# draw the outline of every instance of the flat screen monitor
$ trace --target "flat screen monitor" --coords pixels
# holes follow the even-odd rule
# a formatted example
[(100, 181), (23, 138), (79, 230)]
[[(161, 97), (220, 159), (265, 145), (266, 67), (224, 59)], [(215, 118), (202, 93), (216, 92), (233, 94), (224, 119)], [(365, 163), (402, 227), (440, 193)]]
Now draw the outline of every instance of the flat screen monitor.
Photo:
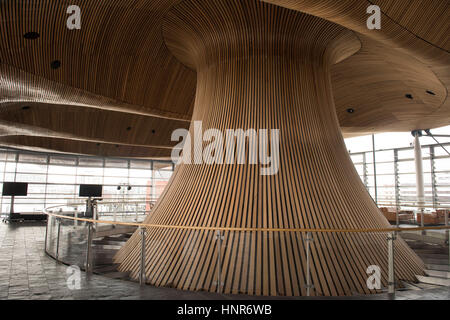
[(29, 183), (9, 182), (4, 182), (3, 184), (3, 188), (2, 195), (5, 196), (27, 196), (28, 184)]
[(79, 190), (79, 196), (82, 197), (101, 197), (102, 195), (102, 185), (85, 184), (81, 184)]

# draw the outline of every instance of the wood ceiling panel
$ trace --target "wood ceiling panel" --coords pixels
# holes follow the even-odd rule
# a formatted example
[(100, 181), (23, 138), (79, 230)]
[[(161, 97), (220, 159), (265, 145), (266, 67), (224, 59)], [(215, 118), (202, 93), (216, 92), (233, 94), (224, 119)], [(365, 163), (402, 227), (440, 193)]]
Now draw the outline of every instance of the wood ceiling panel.
[(371, 0), (372, 3), (378, 5), (383, 13), (388, 17), (412, 33), (436, 46), (449, 51), (450, 49), (450, 26), (449, 22), (450, 18), (450, 2), (446, 0), (410, 0), (406, 1), (390, 0)]
[(75, 140), (56, 137), (24, 136), (19, 135), (17, 136), (0, 136), (0, 143), (6, 146), (15, 147), (25, 147), (34, 150), (38, 150), (46, 152), (56, 151), (56, 152), (77, 154), (94, 155), (109, 157), (121, 157), (125, 156), (133, 158), (150, 158), (155, 159), (170, 160), (171, 150), (166, 149), (138, 146), (123, 145), (107, 143), (98, 143)]
[[(52, 105), (75, 105), (175, 120), (166, 130), (178, 125), (178, 120), (190, 121), (195, 97), (196, 73), (186, 66), (167, 49), (162, 32), (162, 22), (167, 13), (180, 0), (163, 0), (59, 1), (47, 0), (25, 1), (8, 0), (0, 2), (0, 104), (36, 102)], [(450, 87), (449, 22), (449, 2), (440, 0), (394, 1), (388, 0), (265, 0), (270, 3), (317, 16), (354, 31), (364, 44), (361, 53), (336, 65), (332, 72), (335, 102), (343, 134), (347, 136), (371, 132), (406, 131), (422, 128), (431, 128), (448, 124), (450, 116), (447, 93)], [(367, 6), (373, 3), (380, 5), (383, 12), (381, 30), (373, 31), (366, 28)], [(82, 10), (82, 30), (67, 30), (66, 25), (66, 9), (68, 5), (79, 5)], [(37, 40), (25, 40), (23, 35), (30, 31), (40, 32)], [(424, 87), (433, 87), (436, 96), (423, 95)], [(407, 91), (414, 93), (414, 102), (401, 99)], [(61, 61), (61, 67), (55, 71), (49, 64), (56, 59)], [(354, 54), (352, 40), (345, 43), (350, 55)], [(168, 131), (157, 144), (167, 145)], [(344, 111), (354, 107), (358, 112), (351, 115)], [(379, 79), (369, 74), (377, 69)], [(395, 56), (401, 56), (408, 64), (400, 62)], [(430, 76), (430, 70), (436, 77)]]
[[(74, 106), (52, 105), (33, 103), (27, 103), (24, 111), (24, 104), (14, 104), (4, 105), (0, 111), (0, 123), (9, 121), (10, 127), (7, 134), (14, 134), (22, 128), (28, 128), (29, 134), (33, 134), (33, 127), (36, 135), (42, 135), (44, 130), (50, 130), (54, 136), (58, 134), (88, 140), (93, 140), (101, 142), (160, 147), (161, 148), (170, 148), (176, 143), (171, 141), (171, 132), (180, 128), (188, 129), (189, 122), (182, 122), (117, 112)], [(14, 123), (17, 127), (11, 127)], [(166, 144), (160, 144), (163, 140)]]
[[(195, 73), (185, 67), (172, 57), (165, 47), (158, 25), (166, 11), (175, 1), (77, 1), (69, 3), (81, 5), (82, 11), (82, 30), (67, 30), (66, 25), (66, 1), (34, 1), (32, 6), (27, 2), (7, 1), (1, 4), (0, 59), (2, 63), (13, 66), (19, 69), (64, 85), (130, 104), (184, 114), (190, 112), (192, 105), (186, 102), (186, 98), (192, 101), (195, 90)], [(24, 39), (23, 35), (30, 31), (40, 32), (41, 36), (37, 39), (32, 41)], [(61, 60), (61, 68), (57, 70), (50, 69), (50, 63), (54, 60)], [(20, 17), (20, 20), (7, 18), (12, 16)]]
[[(332, 76), (333, 90), (339, 121), (344, 134), (355, 132), (359, 126), (361, 133), (372, 132), (395, 131), (408, 131), (412, 128), (430, 128), (434, 126), (443, 126), (449, 123), (449, 117), (435, 118), (435, 113), (440, 114), (444, 113), (450, 116), (450, 103), (447, 97), (447, 89), (431, 68), (421, 63), (414, 58), (401, 52), (381, 46), (376, 42), (366, 37), (359, 35), (362, 42), (362, 49), (356, 54), (344, 61), (332, 67)], [(350, 108), (356, 112), (350, 114), (346, 111)], [(406, 94), (411, 94), (413, 99), (406, 98)]]

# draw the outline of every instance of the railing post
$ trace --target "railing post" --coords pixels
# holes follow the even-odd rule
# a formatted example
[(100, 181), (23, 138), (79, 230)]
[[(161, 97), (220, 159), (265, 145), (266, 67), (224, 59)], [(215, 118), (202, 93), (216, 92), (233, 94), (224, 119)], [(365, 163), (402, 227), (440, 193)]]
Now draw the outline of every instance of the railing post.
[[(450, 271), (450, 239), (449, 234), (450, 230), (448, 229), (445, 230), (446, 236), (446, 240), (448, 247), (449, 264), (448, 268), (449, 267), (448, 271)], [(445, 211), (444, 209), (445, 219), (445, 225), (448, 226), (449, 226), (449, 217), (450, 211), (446, 209)]]
[(312, 235), (311, 232), (307, 232), (306, 241), (306, 286), (307, 294), (308, 298), (310, 295), (310, 291), (313, 287), (311, 283), (310, 266), (310, 242), (313, 241)]
[(74, 213), (74, 217), (76, 218), (74, 221), (74, 225), (75, 227), (78, 226), (78, 220), (75, 220), (78, 219), (78, 210), (75, 210)]
[[(444, 220), (445, 226), (449, 226), (449, 214), (450, 214), (449, 210), (445, 209), (444, 212)], [(447, 229), (445, 230), (446, 238), (445, 236), (446, 241), (450, 248), (450, 240), (449, 233), (449, 229)], [(450, 256), (449, 254), (449, 258), (450, 260)]]
[(93, 234), (93, 224), (92, 222), (88, 222), (88, 234), (87, 241), (86, 260), (86, 273), (89, 274), (92, 272), (92, 257), (91, 250)]
[(222, 265), (221, 258), (221, 253), (222, 241), (224, 238), (220, 230), (217, 230), (216, 233), (217, 249), (218, 255), (217, 266), (218, 264), (217, 273), (217, 293), (221, 294), (222, 293), (222, 289), (221, 270), (221, 263)]
[(146, 280), (145, 279), (145, 236), (146, 232), (145, 227), (140, 226), (141, 244), (141, 254), (140, 271), (140, 275), (139, 279), (140, 285), (144, 285)]
[(44, 251), (45, 252), (47, 252), (47, 248), (48, 232), (48, 225), (50, 221), (51, 217), (50, 215), (47, 215), (46, 227), (45, 234)]
[(388, 292), (391, 296), (395, 294), (395, 277), (394, 266), (394, 241), (396, 238), (396, 232), (392, 232), (388, 234), (388, 239), (387, 237), (388, 243)]
[(57, 226), (57, 239), (56, 248), (56, 252), (55, 257), (56, 255), (56, 260), (59, 261), (59, 248), (60, 236), (61, 220), (60, 218), (56, 218)]
[(398, 206), (396, 206), (396, 227), (399, 228), (399, 213)]
[[(97, 204), (96, 200), (94, 200), (92, 201), (92, 205), (93, 219), (97, 221), (99, 220), (99, 218)], [(98, 222), (95, 222), (95, 229), (99, 228), (98, 227)]]

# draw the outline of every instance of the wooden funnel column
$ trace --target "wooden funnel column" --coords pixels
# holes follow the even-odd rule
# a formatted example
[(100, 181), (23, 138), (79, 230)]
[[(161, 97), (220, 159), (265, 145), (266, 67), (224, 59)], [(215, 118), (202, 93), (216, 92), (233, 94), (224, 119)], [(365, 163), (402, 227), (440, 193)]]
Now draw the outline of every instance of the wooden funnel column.
[[(338, 26), (317, 18), (259, 2), (226, 0), (206, 2), (186, 1), (173, 8), (166, 18), (164, 34), (168, 47), (177, 58), (197, 71), (197, 88), (193, 120), (202, 121), (203, 129), (217, 128), (225, 134), (226, 129), (280, 129), (279, 170), (275, 175), (261, 176), (262, 164), (179, 164), (159, 201), (145, 222), (149, 224), (211, 227), (352, 229), (359, 228), (384, 228), (389, 226), (364, 188), (346, 150), (335, 113), (330, 78), (330, 65), (346, 57), (355, 43), (355, 37)], [(306, 295), (306, 234), (281, 231), (225, 231), (223, 241), (218, 245), (214, 231), (156, 228), (148, 228), (146, 251), (146, 279), (149, 284), (189, 290), (217, 291), (218, 271), (223, 285), (222, 292), (264, 295)], [(386, 234), (313, 233), (311, 245), (311, 295), (345, 295), (375, 292), (367, 288), (367, 268), (371, 265), (380, 266), (383, 286), (387, 286), (387, 245)], [(397, 278), (414, 281), (416, 274), (422, 274), (422, 262), (400, 238), (395, 244)], [(129, 240), (116, 257), (122, 271), (129, 271), (136, 279), (139, 274), (140, 245), (138, 232)]]

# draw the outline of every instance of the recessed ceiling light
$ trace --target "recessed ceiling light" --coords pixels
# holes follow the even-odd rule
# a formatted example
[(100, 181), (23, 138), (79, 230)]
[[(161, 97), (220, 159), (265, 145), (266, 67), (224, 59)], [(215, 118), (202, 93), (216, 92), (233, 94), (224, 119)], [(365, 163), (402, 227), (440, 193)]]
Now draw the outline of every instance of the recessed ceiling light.
[(428, 90), (426, 90), (426, 94), (427, 93), (431, 95), (435, 95), (436, 94), (432, 91)]
[(350, 114), (355, 112), (356, 111), (352, 108), (350, 108), (346, 110), (349, 114), (350, 112)]
[(405, 97), (409, 99), (413, 99), (413, 96), (410, 94), (406, 94)]
[(55, 60), (51, 62), (51, 67), (52, 69), (56, 69), (60, 68), (61, 64), (61, 61), (57, 60)]
[(36, 32), (28, 32), (24, 34), (24, 38), (28, 40), (34, 40), (38, 38), (39, 38), (40, 34)]
[(22, 110), (29, 110), (30, 108), (30, 106), (24, 106), (23, 105)]

